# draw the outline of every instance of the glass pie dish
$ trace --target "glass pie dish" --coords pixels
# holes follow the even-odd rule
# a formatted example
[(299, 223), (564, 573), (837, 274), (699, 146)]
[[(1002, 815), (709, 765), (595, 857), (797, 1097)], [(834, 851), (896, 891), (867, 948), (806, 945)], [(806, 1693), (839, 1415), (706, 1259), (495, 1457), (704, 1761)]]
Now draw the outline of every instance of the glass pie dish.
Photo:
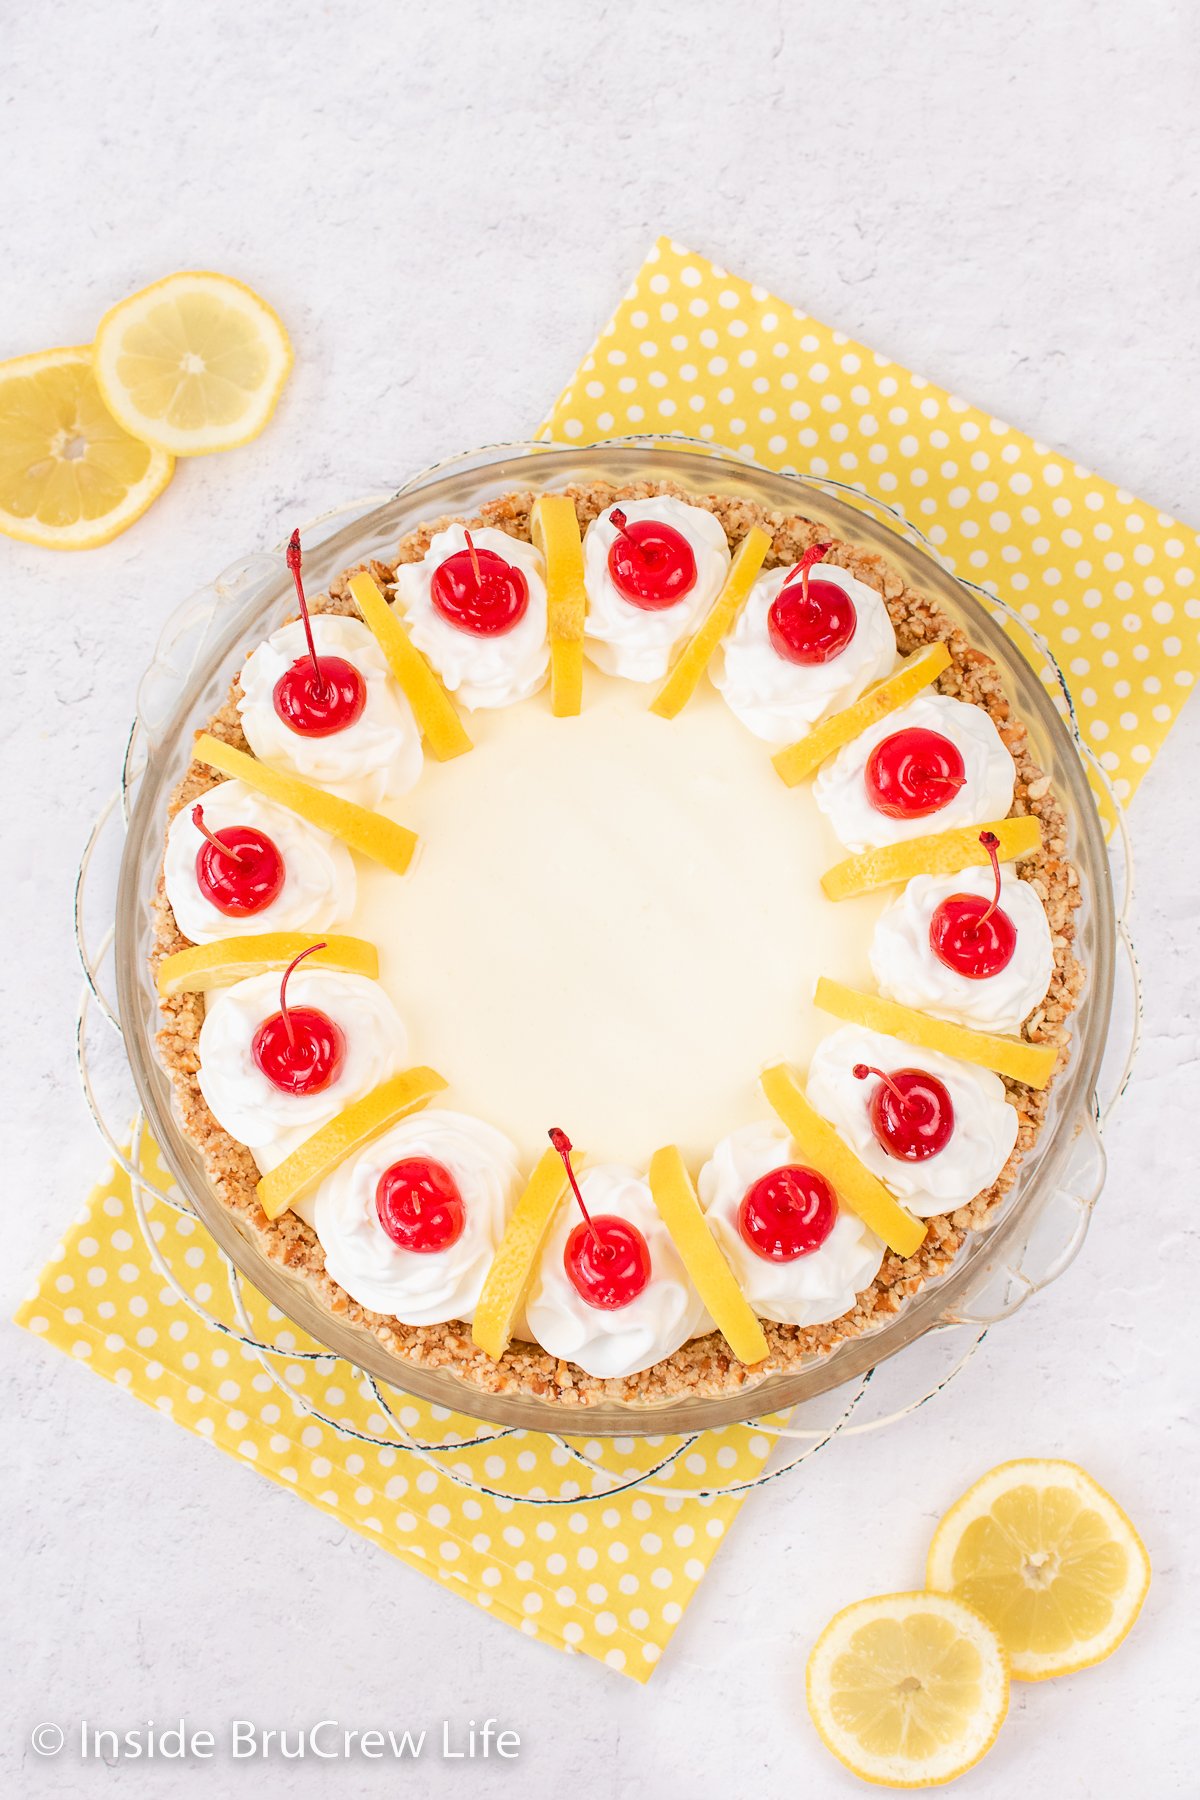
[(410, 1364), (363, 1327), (334, 1317), (300, 1278), (273, 1260), (215, 1193), (173, 1110), (170, 1085), (154, 1051), (159, 1012), (148, 962), (167, 801), (190, 761), (193, 735), (221, 705), (247, 646), (265, 636), (295, 610), (292, 583), (281, 553), (249, 555), (187, 601), (170, 620), (139, 689), (135, 755), (127, 759), (127, 834), (117, 893), (115, 959), (118, 1006), (125, 1048), (145, 1119), (183, 1196), (246, 1280), (318, 1343), (389, 1386), (466, 1415), (503, 1425), (604, 1436), (691, 1432), (801, 1405), (858, 1376), (935, 1330), (1001, 1320), (1060, 1274), (1081, 1247), (1104, 1177), (1100, 1092), (1113, 1067), (1110, 1030), (1121, 929), (1103, 826), (1060, 673), (1047, 646), (999, 601), (954, 577), (892, 511), (856, 490), (776, 472), (673, 438), (626, 440), (582, 449), (525, 443), (466, 453), (423, 473), (383, 502), (363, 501), (314, 523), (306, 533), (306, 578), (314, 593), (347, 566), (373, 556), (388, 557), (404, 533), (443, 516), (470, 514), (485, 501), (513, 489), (558, 490), (573, 482), (669, 479), (686, 490), (741, 496), (782, 513), (798, 513), (886, 557), (910, 585), (931, 595), (999, 667), (1009, 699), (1029, 730), (1031, 752), (1051, 779), (1068, 818), (1069, 852), (1082, 886), (1076, 946), (1087, 979), (1072, 1021), (1072, 1058), (1053, 1086), (1045, 1125), (987, 1230), (971, 1235), (951, 1268), (874, 1329), (797, 1368), (762, 1378), (733, 1393), (648, 1404), (605, 1400), (581, 1408), (522, 1394), (489, 1394), (448, 1369)]

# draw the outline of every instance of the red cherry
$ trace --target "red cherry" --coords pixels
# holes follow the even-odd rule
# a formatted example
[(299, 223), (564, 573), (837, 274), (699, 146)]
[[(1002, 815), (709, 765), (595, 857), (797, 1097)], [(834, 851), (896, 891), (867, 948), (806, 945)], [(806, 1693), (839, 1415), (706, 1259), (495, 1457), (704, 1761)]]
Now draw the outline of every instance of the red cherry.
[(993, 832), (985, 831), (980, 834), (980, 842), (989, 853), (994, 875), (994, 892), (990, 903), (982, 896), (960, 893), (949, 895), (935, 910), (930, 920), (929, 938), (932, 951), (945, 966), (968, 979), (981, 980), (997, 975), (1010, 963), (1016, 951), (1017, 932), (1010, 916), (999, 907), (1001, 880), (998, 855), (999, 839)]
[(467, 548), (445, 558), (433, 572), (430, 600), (438, 612), (454, 627), (477, 636), (497, 636), (514, 628), (528, 608), (528, 586), (524, 573), (493, 550), (475, 548), (470, 532), (465, 532)]
[(629, 1304), (643, 1292), (649, 1282), (651, 1271), (649, 1250), (643, 1235), (632, 1223), (617, 1215), (596, 1215), (577, 1225), (570, 1234), (564, 1252), (564, 1266), (569, 1279), (585, 1303), (600, 1310), (617, 1310)]
[(320, 943), (308, 946), (288, 966), (281, 979), (279, 1012), (262, 1021), (254, 1035), (251, 1046), (254, 1063), (272, 1084), (284, 1092), (298, 1096), (321, 1092), (332, 1084), (340, 1074), (345, 1055), (345, 1036), (338, 1024), (317, 1008), (287, 1008), (286, 989), (294, 969), (304, 958), (327, 946)]
[(309, 652), (298, 660), (278, 679), (273, 691), (274, 710), (282, 722), (298, 735), (309, 737), (328, 737), (354, 724), (362, 714), (366, 703), (366, 684), (357, 667), (337, 655), (318, 658), (301, 577), (301, 551), (299, 531), (292, 532), (285, 557), (294, 581)]
[(790, 1165), (773, 1170), (756, 1181), (744, 1195), (737, 1216), (739, 1232), (750, 1248), (767, 1261), (789, 1262), (816, 1250), (832, 1232), (838, 1211), (834, 1190), (820, 1173), (802, 1166)]
[(877, 1142), (889, 1155), (910, 1162), (924, 1162), (944, 1149), (954, 1131), (954, 1109), (949, 1091), (937, 1077), (918, 1069), (902, 1069), (889, 1074), (859, 1062), (852, 1072), (861, 1081), (875, 1074), (880, 1082), (867, 1104)]
[(817, 665), (832, 661), (845, 650), (857, 630), (857, 612), (851, 597), (832, 581), (810, 580), (810, 569), (828, 553), (831, 543), (812, 545), (789, 574), (768, 613), (768, 637), (778, 656), (797, 665)]
[(681, 532), (665, 522), (646, 519), (629, 522), (621, 509), (613, 507), (609, 516), (617, 532), (608, 554), (608, 570), (615, 586), (622, 597), (640, 610), (653, 611), (665, 609), (679, 602), (694, 587), (697, 577), (696, 560), (690, 544)]
[(421, 1254), (444, 1252), (460, 1238), (465, 1226), (465, 1207), (458, 1185), (449, 1170), (439, 1162), (425, 1157), (404, 1158), (390, 1165), (380, 1177), (376, 1187), (376, 1210), (381, 1227), (389, 1238), (402, 1249)]
[(600, 1310), (616, 1310), (631, 1303), (644, 1291), (652, 1275), (649, 1249), (641, 1232), (631, 1222), (616, 1215), (589, 1215), (571, 1163), (572, 1144), (563, 1130), (553, 1127), (548, 1134), (552, 1145), (562, 1159), (571, 1189), (583, 1215), (583, 1221), (572, 1230), (564, 1250), (564, 1270), (584, 1302)]
[(277, 899), (286, 878), (283, 858), (271, 837), (253, 827), (224, 827), (214, 833), (205, 825), (202, 804), (195, 804), (191, 817), (205, 840), (196, 854), (195, 874), (198, 887), (206, 899), (226, 917), (247, 917), (261, 911)]
[(868, 758), (865, 775), (868, 800), (875, 810), (886, 816), (899, 819), (923, 818), (945, 807), (965, 783), (965, 765), (956, 744), (942, 734), (922, 727), (908, 727), (887, 737), (877, 745)]

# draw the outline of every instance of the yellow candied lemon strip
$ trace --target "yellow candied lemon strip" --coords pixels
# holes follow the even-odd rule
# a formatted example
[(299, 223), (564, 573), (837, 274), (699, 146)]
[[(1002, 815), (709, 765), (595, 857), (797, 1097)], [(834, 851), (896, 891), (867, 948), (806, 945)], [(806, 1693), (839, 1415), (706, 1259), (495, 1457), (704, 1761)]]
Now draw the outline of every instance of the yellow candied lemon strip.
[(759, 1320), (745, 1298), (730, 1267), (707, 1222), (681, 1154), (674, 1144), (655, 1151), (648, 1171), (652, 1197), (701, 1299), (738, 1360), (752, 1366), (769, 1355), (769, 1346)]
[(579, 715), (582, 705), (584, 625), (587, 607), (581, 534), (574, 503), (567, 495), (542, 495), (535, 501), (531, 514), (531, 539), (546, 563), (551, 705), (555, 717)]
[(430, 1067), (418, 1066), (394, 1076), (348, 1107), (302, 1142), (284, 1161), (258, 1181), (256, 1192), (267, 1219), (276, 1220), (300, 1198), (314, 1189), (335, 1167), (404, 1116), (419, 1109), (448, 1084)]
[(513, 1327), (539, 1259), (545, 1239), (568, 1183), (562, 1159), (557, 1151), (549, 1148), (540, 1158), (511, 1215), (485, 1281), (474, 1316), (471, 1338), (493, 1361), (501, 1359), (511, 1340)]
[(320, 966), (378, 978), (378, 952), (369, 941), (348, 935), (303, 933), (294, 931), (232, 936), (178, 951), (163, 960), (156, 975), (159, 995), (166, 998), (185, 992), (205, 991), (273, 970), (283, 970), (299, 955), (317, 944), (323, 946), (306, 959), (309, 967)]
[(197, 737), (193, 751), (194, 759), (241, 781), (368, 857), (399, 874), (406, 873), (418, 844), (416, 834), (383, 816), (325, 791), (303, 779), (277, 771), (254, 757), (204, 732)]
[(350, 591), (366, 623), (382, 649), (392, 673), (407, 698), (431, 754), (439, 761), (449, 760), (474, 747), (449, 696), (435, 672), (411, 640), (399, 615), (388, 603), (373, 578), (363, 570), (350, 577)]
[(739, 546), (722, 589), (702, 623), (687, 643), (651, 703), (650, 710), (662, 718), (674, 718), (693, 695), (721, 639), (732, 629), (747, 599), (771, 545), (771, 537), (761, 527), (751, 528)]
[(831, 901), (854, 897), (888, 885), (903, 884), (920, 874), (952, 874), (969, 867), (989, 864), (989, 854), (980, 841), (981, 834), (993, 833), (998, 841), (998, 857), (1003, 861), (1020, 860), (1041, 847), (1041, 828), (1037, 817), (1029, 815), (949, 830), (866, 851), (840, 862), (821, 876), (821, 887)]
[(826, 719), (802, 739), (780, 750), (772, 759), (776, 771), (787, 785), (794, 786), (813, 773), (821, 763), (867, 728), (907, 703), (935, 680), (950, 665), (951, 657), (946, 643), (940, 642), (924, 647), (905, 660), (893, 673), (868, 689), (850, 706)]
[(927, 1226), (905, 1210), (847, 1146), (832, 1127), (810, 1104), (791, 1069), (783, 1063), (767, 1068), (759, 1078), (765, 1096), (793, 1138), (804, 1161), (824, 1177), (834, 1189), (839, 1201), (847, 1206), (898, 1255), (908, 1258), (915, 1254), (926, 1236)]
[(1053, 1045), (1040, 1045), (1004, 1035), (983, 1032), (937, 1018), (881, 996), (861, 993), (822, 976), (818, 981), (814, 996), (817, 1007), (843, 1020), (991, 1070), (1036, 1089), (1046, 1088), (1054, 1072), (1058, 1052)]

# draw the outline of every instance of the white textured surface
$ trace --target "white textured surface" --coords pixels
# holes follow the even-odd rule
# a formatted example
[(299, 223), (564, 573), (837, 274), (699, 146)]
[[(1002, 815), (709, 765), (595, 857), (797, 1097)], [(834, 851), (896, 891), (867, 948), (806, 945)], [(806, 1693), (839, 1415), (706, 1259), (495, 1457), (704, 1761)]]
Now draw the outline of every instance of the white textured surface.
[[(1194, 404), (1200, 325), (1185, 267), (1197, 156), (1196, 42), (1183, 5), (924, 5), (871, 9), (706, 0), (625, 8), (513, 0), (507, 5), (210, 6), (149, 10), (126, 0), (87, 10), (53, 1), (10, 11), (5, 30), (7, 199), (0, 355), (85, 340), (108, 302), (176, 266), (227, 268), (261, 287), (293, 329), (298, 367), (270, 432), (244, 451), (187, 465), (149, 516), (109, 550), (61, 559), (0, 540), (6, 619), (4, 839), (9, 922), (4, 963), (5, 1317), (102, 1161), (73, 1080), (69, 894), (78, 848), (117, 767), (133, 687), (168, 608), (233, 557), (342, 498), (379, 488), (455, 447), (525, 433), (564, 381), (657, 230), (670, 232), (1185, 516), (1199, 512)], [(1026, 1452), (1071, 1455), (1111, 1486), (1144, 1531), (1157, 1571), (1145, 1618), (1113, 1663), (1064, 1683), (1019, 1689), (998, 1747), (959, 1792), (1182, 1795), (1195, 1777), (1186, 1732), (1197, 1676), (1185, 1574), (1196, 1544), (1194, 1447), (1184, 1420), (1193, 1300), (1181, 1270), (1194, 1230), (1197, 844), (1182, 836), (1200, 748), (1200, 711), (1192, 708), (1134, 803), (1148, 1035), (1138, 1079), (1111, 1134), (1112, 1176), (1083, 1258), (1059, 1285), (994, 1334), (962, 1382), (891, 1436), (845, 1441), (747, 1507), (649, 1689), (528, 1642), (5, 1326), (6, 1673), (0, 1694), (0, 1759), (22, 1797), (117, 1792), (91, 1765), (33, 1758), (26, 1737), (38, 1720), (304, 1723), (328, 1716), (356, 1726), (495, 1715), (525, 1738), (517, 1764), (423, 1763), (411, 1791), (614, 1797), (862, 1792), (817, 1746), (802, 1705), (803, 1660), (819, 1626), (850, 1598), (913, 1583), (938, 1510), (992, 1462)], [(396, 1791), (387, 1764), (254, 1763), (250, 1783), (263, 1796)], [(227, 1766), (123, 1765), (115, 1781), (128, 1797), (231, 1792)]]

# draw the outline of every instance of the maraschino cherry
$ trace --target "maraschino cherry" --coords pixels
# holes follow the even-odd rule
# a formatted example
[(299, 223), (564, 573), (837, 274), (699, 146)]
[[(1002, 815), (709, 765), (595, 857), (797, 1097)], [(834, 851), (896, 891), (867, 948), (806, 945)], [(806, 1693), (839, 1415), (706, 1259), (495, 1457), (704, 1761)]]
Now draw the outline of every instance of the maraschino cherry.
[(810, 569), (824, 558), (833, 545), (824, 543), (811, 546), (791, 571), (768, 612), (768, 633), (772, 646), (782, 659), (800, 665), (826, 664), (841, 655), (856, 634), (857, 612), (851, 597), (834, 582), (810, 579)]
[(274, 710), (282, 722), (302, 737), (324, 737), (333, 735), (353, 725), (362, 715), (366, 702), (366, 684), (359, 670), (344, 658), (332, 655), (318, 657), (301, 576), (302, 554), (298, 529), (292, 533), (286, 552), (287, 565), (293, 576), (307, 643), (307, 655), (298, 658), (277, 682), (273, 691)]
[(875, 810), (889, 817), (901, 820), (925, 817), (946, 807), (966, 781), (964, 762), (956, 745), (942, 734), (922, 727), (908, 727), (882, 740), (871, 753), (866, 764), (865, 777), (868, 800)]
[(452, 553), (435, 568), (431, 584), (431, 603), (447, 622), (465, 632), (482, 637), (498, 636), (510, 630), (523, 618), (528, 606), (528, 585), (523, 571), (493, 550), (477, 549), (469, 531), (465, 531), (466, 549)]
[(739, 1232), (749, 1247), (768, 1262), (789, 1262), (815, 1251), (830, 1235), (838, 1213), (835, 1192), (823, 1175), (804, 1166), (788, 1165), (776, 1169), (759, 1178), (745, 1193), (737, 1215)]
[(284, 860), (272, 839), (254, 827), (229, 826), (214, 832), (205, 824), (202, 804), (196, 803), (192, 809), (191, 817), (204, 840), (196, 854), (195, 875), (201, 894), (223, 915), (238, 918), (254, 915), (270, 905), (280, 894), (285, 878)]
[(993, 832), (980, 832), (979, 841), (989, 854), (994, 874), (994, 891), (990, 902), (983, 896), (957, 892), (943, 900), (932, 914), (929, 930), (930, 947), (935, 955), (949, 969), (971, 980), (987, 979), (1001, 972), (1014, 957), (1017, 941), (1017, 932), (1011, 918), (999, 905), (1002, 883), (998, 856), (999, 839)]
[(609, 550), (608, 567), (613, 583), (622, 597), (640, 610), (657, 611), (673, 606), (690, 592), (697, 579), (696, 559), (687, 538), (670, 524), (652, 519), (642, 519), (630, 522), (621, 508), (613, 508), (608, 515), (617, 533)]
[(345, 1035), (335, 1021), (318, 1008), (288, 1008), (286, 997), (288, 982), (297, 965), (308, 956), (326, 947), (324, 942), (308, 946), (294, 958), (282, 975), (280, 990), (280, 1010), (263, 1021), (254, 1034), (251, 1047), (254, 1063), (273, 1085), (286, 1093), (301, 1097), (323, 1091), (337, 1079), (345, 1059)]
[(596, 1309), (612, 1311), (630, 1304), (644, 1291), (651, 1277), (651, 1263), (647, 1243), (637, 1227), (618, 1215), (589, 1214), (570, 1161), (572, 1146), (566, 1134), (558, 1127), (549, 1131), (550, 1142), (563, 1160), (568, 1180), (584, 1219), (571, 1232), (564, 1250), (564, 1269), (583, 1301)]
[(944, 1149), (954, 1131), (954, 1111), (951, 1096), (942, 1081), (927, 1072), (912, 1067), (888, 1073), (860, 1062), (852, 1071), (859, 1081), (875, 1075), (879, 1083), (867, 1104), (876, 1140), (889, 1155), (910, 1162), (924, 1162)]
[(460, 1238), (465, 1226), (465, 1210), (461, 1192), (452, 1174), (441, 1162), (423, 1157), (399, 1159), (382, 1173), (376, 1187), (376, 1212), (383, 1231), (401, 1249), (423, 1255), (445, 1251)]

